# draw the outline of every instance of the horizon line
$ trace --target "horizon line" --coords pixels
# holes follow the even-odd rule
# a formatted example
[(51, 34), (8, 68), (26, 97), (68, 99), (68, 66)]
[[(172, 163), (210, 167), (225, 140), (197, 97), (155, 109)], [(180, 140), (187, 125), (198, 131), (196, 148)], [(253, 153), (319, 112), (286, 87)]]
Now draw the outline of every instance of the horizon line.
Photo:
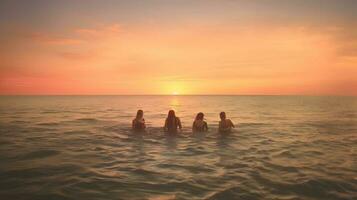
[(326, 97), (338, 97), (336, 96), (343, 97), (356, 97), (357, 95), (353, 95), (335, 94), (175, 94), (177, 95), (169, 94), (0, 94), (0, 97), (8, 97), (15, 96), (13, 97), (20, 96), (307, 96), (316, 97), (321, 96), (321, 97), (325, 96)]

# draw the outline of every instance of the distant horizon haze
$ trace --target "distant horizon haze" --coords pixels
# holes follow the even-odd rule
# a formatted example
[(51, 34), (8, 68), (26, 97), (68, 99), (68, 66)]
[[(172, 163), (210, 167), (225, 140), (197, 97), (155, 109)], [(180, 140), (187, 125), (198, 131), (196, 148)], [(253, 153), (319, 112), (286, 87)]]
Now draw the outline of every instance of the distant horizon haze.
[(353, 97), (357, 96), (357, 95), (333, 94), (174, 94), (123, 94), (0, 94), (0, 96), (25, 96), (23, 97), (30, 96), (173, 96), (171, 97), (180, 96), (265, 96), (269, 97), (270, 96), (275, 97), (273, 96), (299, 97), (297, 96), (306, 97)]

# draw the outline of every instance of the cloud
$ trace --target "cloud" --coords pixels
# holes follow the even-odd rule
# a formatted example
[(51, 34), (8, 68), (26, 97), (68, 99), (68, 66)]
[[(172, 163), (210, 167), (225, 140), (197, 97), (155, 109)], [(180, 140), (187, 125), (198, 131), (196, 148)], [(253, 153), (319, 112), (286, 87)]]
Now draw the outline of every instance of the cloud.
[(357, 57), (357, 23), (353, 23), (337, 24), (333, 26), (306, 26), (305, 29), (308, 33), (316, 34), (325, 35), (325, 37), (329, 39), (332, 44), (334, 45), (336, 56), (344, 58), (349, 57)]
[[(291, 26), (287, 27), (262, 25), (255, 25), (244, 27), (238, 27), (226, 25), (216, 26), (205, 25), (197, 26), (190, 25), (173, 27), (144, 25), (123, 27), (115, 24), (76, 28), (70, 31), (53, 34), (49, 33), (35, 33), (31, 35), (28, 49), (12, 51), (15, 58), (26, 55), (26, 59), (8, 59), (10, 65), (19, 60), (18, 66), (22, 69), (18, 71), (2, 70), (9, 72), (2, 77), (50, 77), (59, 83), (71, 78), (77, 82), (82, 81), (82, 90), (112, 93), (117, 91), (146, 93), (151, 92), (155, 93), (177, 91), (183, 93), (203, 92), (208, 93), (238, 93), (246, 91), (250, 93), (265, 91), (269, 93), (269, 88), (277, 88), (270, 92), (289, 91), (304, 94), (305, 82), (309, 82), (315, 88), (322, 84), (334, 83), (340, 81), (335, 79), (337, 71), (345, 80), (348, 74), (353, 74), (351, 63), (344, 60), (338, 67), (336, 58), (354, 54), (356, 50), (356, 35), (345, 31), (345, 27), (341, 26), (327, 27)], [(35, 42), (39, 42), (46, 45), (37, 46)], [(342, 85), (347, 88), (346, 93), (352, 88)], [(33, 63), (29, 67), (26, 63)]]
[(88, 52), (62, 52), (58, 53), (58, 55), (65, 59), (74, 61), (78, 61), (89, 60), (94, 58), (98, 58), (98, 54), (94, 52), (90, 51)]
[(33, 32), (29, 31), (24, 34), (23, 31), (19, 34), (19, 30), (16, 35), (18, 39), (26, 39), (25, 43), (30, 47), (35, 47), (34, 44), (39, 44), (45, 47), (49, 47), (53, 48), (49, 51), (47, 48), (46, 53), (50, 53), (54, 54), (59, 57), (69, 61), (83, 61), (97, 59), (101, 56), (102, 52), (108, 52), (104, 48), (111, 44), (123, 32), (122, 27), (118, 24), (111, 24), (105, 25), (95, 26), (87, 28), (77, 28), (70, 31), (58, 33), (40, 32)]
[(350, 29), (344, 28), (346, 29), (341, 29), (341, 30), (335, 33), (335, 40), (337, 47), (337, 51), (338, 55), (345, 57), (357, 57), (357, 28), (348, 28)]
[(158, 76), (157, 81), (166, 82), (194, 82), (206, 80), (202, 78), (198, 78), (190, 76), (167, 76), (165, 77), (159, 77)]
[(109, 25), (105, 25), (91, 28), (78, 28), (66, 33), (61, 34), (67, 36), (62, 36), (58, 34), (49, 33), (43, 32), (30, 32), (23, 34), (25, 38), (38, 43), (46, 45), (59, 46), (67, 46), (80, 45), (92, 42), (93, 39), (105, 39), (113, 37), (117, 37), (123, 32), (122, 27), (118, 24), (113, 24)]
[(73, 31), (80, 37), (90, 38), (97, 37), (108, 37), (118, 36), (121, 32), (122, 34), (123, 30), (122, 27), (118, 24), (110, 24), (112, 25), (101, 26), (93, 28), (80, 28)]
[(30, 38), (30, 39), (44, 44), (55, 45), (77, 45), (83, 43), (83, 41), (79, 39), (70, 37), (66, 37), (56, 36), (50, 34), (40, 33), (32, 33), (27, 37)]

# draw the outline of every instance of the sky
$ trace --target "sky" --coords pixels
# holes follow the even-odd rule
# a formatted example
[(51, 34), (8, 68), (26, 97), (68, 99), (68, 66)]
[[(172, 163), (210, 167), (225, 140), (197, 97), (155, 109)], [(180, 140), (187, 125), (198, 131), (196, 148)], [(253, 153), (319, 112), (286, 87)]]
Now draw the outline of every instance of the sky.
[(108, 0), (1, 0), (0, 8), (0, 95), (97, 95), (170, 94), (197, 95), (202, 94), (247, 95), (357, 95), (357, 1), (353, 0), (172, 0), (142, 0), (130, 1)]

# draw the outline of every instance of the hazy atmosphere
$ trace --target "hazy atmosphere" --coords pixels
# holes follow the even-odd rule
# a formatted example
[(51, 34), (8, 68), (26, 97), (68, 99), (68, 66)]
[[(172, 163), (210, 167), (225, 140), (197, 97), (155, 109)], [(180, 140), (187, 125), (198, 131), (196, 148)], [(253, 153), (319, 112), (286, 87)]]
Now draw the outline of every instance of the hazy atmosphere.
[(301, 0), (297, 1), (275, 0), (226, 0), (166, 1), (162, 0), (144, 1), (98, 1), (94, 0), (78, 1), (36, 1), (2, 0), (0, 7), (0, 94), (167, 94), (274, 94), (329, 95), (357, 95), (357, 75), (357, 0)]

